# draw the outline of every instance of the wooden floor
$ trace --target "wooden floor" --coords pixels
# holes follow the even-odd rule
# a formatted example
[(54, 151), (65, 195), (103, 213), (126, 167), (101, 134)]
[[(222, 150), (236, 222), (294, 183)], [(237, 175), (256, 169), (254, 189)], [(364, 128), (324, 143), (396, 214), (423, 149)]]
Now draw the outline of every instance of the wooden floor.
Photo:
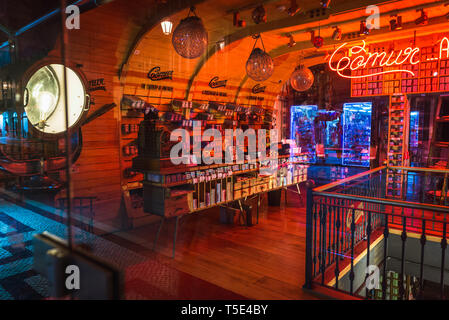
[[(245, 297), (252, 299), (316, 299), (316, 297), (303, 291), (305, 256), (305, 209), (299, 198), (295, 193), (289, 192), (287, 207), (282, 198), (281, 207), (268, 207), (266, 197), (261, 203), (259, 224), (250, 227), (219, 224), (219, 210), (211, 210), (182, 218), (179, 229), (175, 259), (171, 259), (174, 221), (170, 221), (164, 225), (157, 248), (157, 259), (180, 271), (201, 279)], [(134, 242), (147, 249), (140, 252), (148, 255), (149, 260), (155, 257), (155, 253), (150, 250), (158, 225), (152, 225), (132, 230), (125, 235), (132, 238)], [(253, 211), (255, 216), (255, 207)]]

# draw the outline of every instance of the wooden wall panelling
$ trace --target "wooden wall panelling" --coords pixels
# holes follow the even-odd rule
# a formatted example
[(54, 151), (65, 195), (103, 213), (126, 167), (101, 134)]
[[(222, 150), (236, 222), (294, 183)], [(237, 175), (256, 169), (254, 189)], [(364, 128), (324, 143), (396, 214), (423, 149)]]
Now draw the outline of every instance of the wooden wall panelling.
[[(81, 196), (96, 196), (98, 200), (94, 201), (95, 220), (109, 222), (118, 227), (119, 211), (122, 191), (120, 187), (122, 183), (120, 145), (120, 112), (119, 107), (122, 94), (122, 89), (118, 75), (119, 68), (124, 56), (128, 50), (130, 39), (137, 33), (139, 26), (133, 22), (143, 19), (146, 9), (153, 2), (137, 0), (132, 2), (121, 0), (117, 0), (111, 3), (82, 14), (80, 19), (81, 25), (80, 30), (68, 30), (68, 44), (66, 48), (67, 60), (71, 63), (82, 64), (81, 69), (88, 80), (104, 79), (105, 90), (91, 91), (92, 103), (89, 113), (93, 112), (106, 104), (115, 103), (118, 107), (109, 111), (82, 128), (83, 138), (83, 147), (80, 157), (72, 168), (72, 184), (74, 197)], [(48, 56), (56, 58), (60, 56), (60, 42)]]

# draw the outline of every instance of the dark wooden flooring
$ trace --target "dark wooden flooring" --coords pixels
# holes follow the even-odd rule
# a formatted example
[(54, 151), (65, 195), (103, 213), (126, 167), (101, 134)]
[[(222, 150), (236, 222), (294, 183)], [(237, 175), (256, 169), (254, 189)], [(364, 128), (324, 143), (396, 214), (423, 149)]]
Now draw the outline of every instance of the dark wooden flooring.
[(157, 259), (175, 269), (250, 299), (315, 299), (315, 297), (303, 291), (305, 256), (305, 208), (296, 194), (289, 191), (287, 207), (282, 198), (281, 207), (268, 207), (266, 197), (261, 202), (259, 223), (251, 227), (236, 225), (224, 225), (219, 222), (219, 209), (209, 210), (182, 218), (179, 229), (175, 259), (171, 259), (174, 219), (164, 225), (157, 247), (157, 254), (150, 250), (158, 225), (141, 227), (120, 235), (139, 245), (141, 254), (147, 254), (149, 259)]

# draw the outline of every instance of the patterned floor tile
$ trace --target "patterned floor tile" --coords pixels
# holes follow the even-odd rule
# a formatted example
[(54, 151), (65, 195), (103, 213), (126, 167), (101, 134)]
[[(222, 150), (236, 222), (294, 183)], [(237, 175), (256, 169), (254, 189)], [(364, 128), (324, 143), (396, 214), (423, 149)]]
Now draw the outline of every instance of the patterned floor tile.
[(14, 300), (14, 299), (0, 284), (0, 300)]
[(48, 296), (48, 284), (49, 286), (48, 280), (43, 277), (40, 275), (36, 275), (31, 277), (23, 280), (34, 289), (33, 290), (40, 294), (43, 298)]
[[(99, 237), (74, 226), (72, 230), (76, 245), (82, 243), (88, 246), (94, 255), (115, 265), (124, 272), (126, 281), (126, 297), (133, 299), (176, 299), (197, 298), (206, 299), (212, 297), (226, 299), (239, 299), (243, 298), (217, 286), (179, 271), (161, 262), (130, 250), (119, 241)], [(48, 212), (41, 214), (26, 209), (10, 202), (0, 199), (0, 300), (7, 299), (43, 299), (48, 297), (48, 281), (33, 270), (33, 255), (32, 240), (34, 234), (47, 231), (66, 240), (67, 228), (58, 215), (54, 217)]]

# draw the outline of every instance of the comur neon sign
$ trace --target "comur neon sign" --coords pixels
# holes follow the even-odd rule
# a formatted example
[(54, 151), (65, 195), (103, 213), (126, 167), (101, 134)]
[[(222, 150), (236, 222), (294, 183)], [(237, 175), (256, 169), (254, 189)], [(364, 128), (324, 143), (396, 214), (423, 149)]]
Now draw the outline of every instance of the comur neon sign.
[[(416, 65), (421, 62), (419, 59), (420, 48), (416, 47), (415, 48), (409, 47), (402, 49), (398, 52), (392, 50), (388, 55), (386, 51), (380, 52), (368, 52), (366, 49), (366, 44), (364, 40), (362, 40), (363, 44), (360, 46), (354, 46), (349, 49), (349, 56), (344, 56), (337, 61), (334, 60), (337, 53), (342, 52), (348, 43), (344, 43), (334, 51), (329, 60), (329, 66), (331, 70), (336, 71), (339, 76), (346, 78), (362, 78), (391, 73), (408, 73), (415, 77), (414, 71), (403, 69), (400, 67), (404, 64)], [(342, 73), (346, 70), (357, 71), (368, 67), (391, 67), (393, 69), (364, 75), (346, 75)], [(445, 58), (449, 58), (449, 39), (445, 36), (440, 42), (439, 59)]]

